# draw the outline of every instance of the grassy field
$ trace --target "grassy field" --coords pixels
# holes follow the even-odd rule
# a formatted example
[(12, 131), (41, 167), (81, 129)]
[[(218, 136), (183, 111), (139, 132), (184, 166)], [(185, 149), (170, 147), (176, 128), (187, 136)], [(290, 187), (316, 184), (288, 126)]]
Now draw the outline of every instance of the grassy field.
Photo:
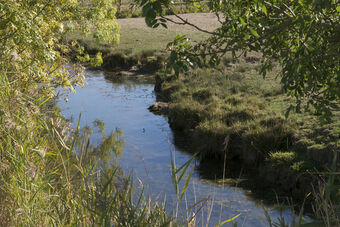
[[(119, 18), (132, 18), (141, 17), (142, 15), (142, 11), (140, 7), (139, 8), (139, 3), (135, 3), (141, 1), (125, 0), (118, 0), (117, 2), (116, 0), (117, 10), (116, 17)], [(166, 15), (173, 15), (174, 13), (179, 14), (183, 14), (195, 12), (201, 12), (199, 13), (209, 12), (207, 5), (202, 4), (200, 8), (194, 7), (194, 2), (187, 2), (186, 4), (182, 4), (181, 1), (177, 1), (179, 2), (172, 2), (171, 9), (164, 9)], [(207, 3), (209, 2), (203, 1), (200, 2), (203, 3)]]
[[(120, 33), (120, 42), (113, 46), (103, 43), (98, 43), (90, 36), (85, 36), (82, 34), (77, 34), (73, 33), (66, 36), (65, 41), (67, 42), (71, 40), (78, 40), (85, 44), (88, 50), (92, 50), (91, 53), (99, 51), (103, 52), (104, 54), (121, 53), (128, 55), (134, 55), (146, 51), (157, 51), (157, 53), (166, 53), (166, 45), (171, 41), (179, 34), (187, 35), (190, 38), (196, 41), (201, 41), (208, 37), (207, 35), (187, 25), (183, 26), (184, 25), (169, 24), (168, 29), (161, 27), (154, 29), (147, 27), (143, 18), (129, 18), (127, 19), (118, 19), (117, 22), (119, 23), (121, 28)], [(198, 25), (202, 28), (212, 32), (219, 24), (214, 14), (204, 13), (202, 14), (191, 14), (181, 15), (186, 19), (187, 19)], [(174, 16), (167, 16), (172, 19), (178, 21)], [(204, 24), (200, 22), (204, 20)]]

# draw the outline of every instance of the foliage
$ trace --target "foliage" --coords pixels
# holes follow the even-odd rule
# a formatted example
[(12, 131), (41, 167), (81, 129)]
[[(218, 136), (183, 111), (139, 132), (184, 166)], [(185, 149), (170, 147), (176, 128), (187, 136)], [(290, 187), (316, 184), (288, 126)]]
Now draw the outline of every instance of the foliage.
[[(54, 1), (34, 0), (26, 0), (22, 1), (12, 0), (0, 1), (0, 51), (2, 54), (0, 60), (0, 76), (7, 76), (10, 82), (19, 81), (23, 89), (31, 87), (40, 87), (39, 92), (47, 97), (51, 97), (53, 93), (52, 86), (60, 86), (73, 90), (73, 86), (82, 82), (82, 77), (79, 68), (75, 68), (72, 75), (67, 68), (69, 48), (60, 42), (61, 38), (66, 31), (71, 29), (86, 32), (91, 32), (97, 40), (103, 40), (113, 43), (119, 39), (119, 25), (114, 21), (115, 17), (115, 8), (113, 5), (114, 0), (83, 0), (79, 1), (69, 0)], [(100, 54), (91, 60), (95, 64), (101, 61)]]
[[(118, 0), (116, 1), (117, 9), (116, 18), (132, 18), (141, 17), (142, 15), (142, 9), (138, 6), (140, 6), (141, 0)], [(185, 5), (181, 2), (177, 1), (173, 1), (172, 4), (172, 9), (168, 11), (165, 11), (165, 13), (171, 15), (174, 13), (179, 14), (190, 13), (205, 12), (209, 12), (209, 9), (207, 4), (197, 5), (197, 3), (193, 1), (187, 1)]]
[[(275, 0), (265, 1), (261, 0), (251, 1), (238, 0), (234, 1), (225, 1), (209, 0), (209, 9), (216, 14), (216, 18), (220, 21), (220, 27), (213, 32), (203, 30), (177, 15), (180, 23), (190, 25), (210, 35), (207, 40), (197, 43), (190, 42), (185, 36), (179, 36), (168, 46), (171, 50), (170, 67), (177, 74), (191, 67), (214, 67), (220, 62), (221, 56), (228, 52), (232, 52), (234, 59), (242, 55), (246, 56), (248, 52), (254, 51), (262, 54), (262, 66), (260, 71), (264, 77), (272, 69), (274, 62), (279, 62), (282, 68), (281, 73), (284, 89), (297, 98), (297, 111), (303, 106), (307, 108), (314, 107), (317, 113), (327, 117), (331, 114), (333, 110), (339, 108), (340, 92), (340, 67), (340, 25), (340, 3), (335, 0), (301, 0), (297, 1), (285, 0)], [(145, 0), (141, 3), (147, 25), (153, 27), (160, 25), (165, 26), (168, 18), (163, 16), (165, 9), (171, 10), (170, 0)]]
[[(60, 42), (63, 35), (68, 29), (76, 29), (84, 32), (91, 31), (97, 40), (105, 40), (112, 43), (117, 41), (119, 37), (118, 31), (119, 27), (114, 19), (115, 11), (112, 0), (83, 0), (79, 1), (71, 0), (8, 0), (0, 2), (0, 158), (0, 226), (23, 225), (44, 226), (48, 225), (95, 224), (105, 222), (106, 214), (113, 206), (97, 206), (101, 202), (115, 203), (119, 207), (122, 203), (121, 198), (130, 190), (117, 190), (116, 180), (109, 181), (106, 175), (114, 176), (113, 171), (94, 176), (95, 164), (78, 157), (74, 152), (69, 132), (69, 127), (54, 107), (53, 101), (49, 101), (54, 95), (55, 88), (59, 86), (74, 91), (73, 86), (82, 83), (82, 68), (77, 66), (70, 67), (68, 56), (68, 47)], [(118, 208), (134, 210), (126, 197), (125, 205)], [(95, 63), (100, 62), (100, 54), (91, 61)], [(116, 133), (107, 138), (117, 138)]]

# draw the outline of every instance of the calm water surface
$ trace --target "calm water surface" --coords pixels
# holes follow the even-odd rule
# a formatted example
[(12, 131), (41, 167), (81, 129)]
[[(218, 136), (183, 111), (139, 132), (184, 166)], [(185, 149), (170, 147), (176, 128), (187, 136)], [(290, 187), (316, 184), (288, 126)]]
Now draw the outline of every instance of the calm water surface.
[[(167, 210), (172, 209), (175, 198), (175, 194), (171, 179), (170, 155), (172, 150), (177, 167), (192, 157), (185, 150), (183, 145), (180, 149), (173, 144), (174, 136), (165, 117), (153, 114), (146, 109), (156, 100), (153, 81), (146, 77), (109, 80), (105, 79), (106, 72), (96, 71), (86, 71), (86, 87), (78, 88), (76, 94), (68, 95), (69, 102), (59, 101), (59, 106), (62, 110), (63, 115), (68, 119), (72, 118), (77, 119), (81, 112), (81, 127), (92, 126), (94, 121), (98, 119), (106, 123), (106, 135), (117, 128), (123, 129), (125, 145), (118, 162), (126, 173), (133, 173), (137, 188), (141, 180), (146, 192), (153, 200), (166, 201)], [(230, 218), (236, 215), (241, 214), (236, 220), (240, 226), (268, 226), (261, 203), (262, 202), (252, 200), (246, 192), (240, 188), (228, 186), (219, 186), (202, 181), (199, 173), (195, 169), (185, 199), (182, 205), (182, 211), (178, 216), (187, 217), (187, 210), (197, 201), (210, 197), (209, 203), (200, 212), (196, 220), (196, 226), (205, 226), (211, 209), (210, 220), (208, 226), (216, 226), (219, 222)], [(102, 135), (95, 129), (91, 139), (91, 144), (99, 144)], [(265, 207), (268, 211), (273, 220), (279, 216), (279, 211), (269, 207)], [(284, 216), (288, 218), (290, 213), (284, 211)], [(197, 162), (192, 164), (197, 165)]]

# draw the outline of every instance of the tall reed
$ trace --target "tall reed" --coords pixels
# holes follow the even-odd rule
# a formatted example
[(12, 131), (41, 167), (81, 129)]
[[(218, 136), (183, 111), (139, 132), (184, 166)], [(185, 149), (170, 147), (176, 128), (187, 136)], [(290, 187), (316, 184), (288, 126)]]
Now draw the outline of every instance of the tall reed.
[[(50, 107), (48, 110), (44, 97), (39, 96), (35, 90), (23, 91), (20, 86), (20, 81), (10, 83), (5, 76), (0, 76), (0, 83), (0, 221), (0, 226), (67, 226), (71, 225), (84, 226), (161, 226), (168, 225), (172, 220), (161, 206), (142, 200), (142, 192), (138, 193), (133, 190), (131, 177), (125, 175), (115, 163), (104, 169), (101, 164), (105, 158), (111, 161), (106, 154), (114, 150), (118, 151), (121, 144), (120, 136), (118, 131), (114, 132), (109, 136), (104, 138), (99, 148), (91, 146), (88, 134), (79, 130), (79, 122), (75, 132), (71, 133), (68, 123), (59, 115), (57, 111), (52, 113)], [(139, 196), (137, 204), (133, 202), (133, 196)]]

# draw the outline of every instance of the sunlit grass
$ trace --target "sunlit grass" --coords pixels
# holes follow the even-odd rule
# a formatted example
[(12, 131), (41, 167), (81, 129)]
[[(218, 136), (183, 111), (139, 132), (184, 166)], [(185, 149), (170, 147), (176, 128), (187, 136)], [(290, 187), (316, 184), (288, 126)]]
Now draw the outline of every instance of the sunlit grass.
[[(280, 83), (279, 68), (276, 68), (264, 78), (257, 72), (260, 63), (258, 54), (253, 53), (252, 61), (247, 58), (240, 58), (235, 62), (227, 56), (216, 69), (204, 70), (193, 70), (187, 73), (176, 76), (159, 74), (156, 78), (156, 86), (160, 99), (170, 102), (169, 116), (169, 122), (172, 128), (185, 131), (192, 137), (195, 148), (200, 152), (200, 159), (222, 157), (225, 151), (225, 138), (229, 136), (227, 147), (228, 157), (231, 159), (241, 161), (245, 167), (259, 169), (262, 177), (279, 186), (283, 184), (286, 192), (293, 190), (292, 196), (297, 197), (312, 190), (311, 184), (300, 186), (298, 190), (294, 186), (310, 178), (312, 182), (317, 183), (316, 177), (304, 173), (323, 169), (333, 160), (333, 153), (339, 148), (336, 144), (340, 137), (339, 128), (338, 112), (336, 112), (332, 122), (322, 124), (319, 118), (311, 112), (296, 113), (292, 111), (286, 119), (286, 112), (290, 105), (295, 105), (295, 99), (286, 95)], [(304, 177), (295, 178), (296, 174), (304, 174)]]

